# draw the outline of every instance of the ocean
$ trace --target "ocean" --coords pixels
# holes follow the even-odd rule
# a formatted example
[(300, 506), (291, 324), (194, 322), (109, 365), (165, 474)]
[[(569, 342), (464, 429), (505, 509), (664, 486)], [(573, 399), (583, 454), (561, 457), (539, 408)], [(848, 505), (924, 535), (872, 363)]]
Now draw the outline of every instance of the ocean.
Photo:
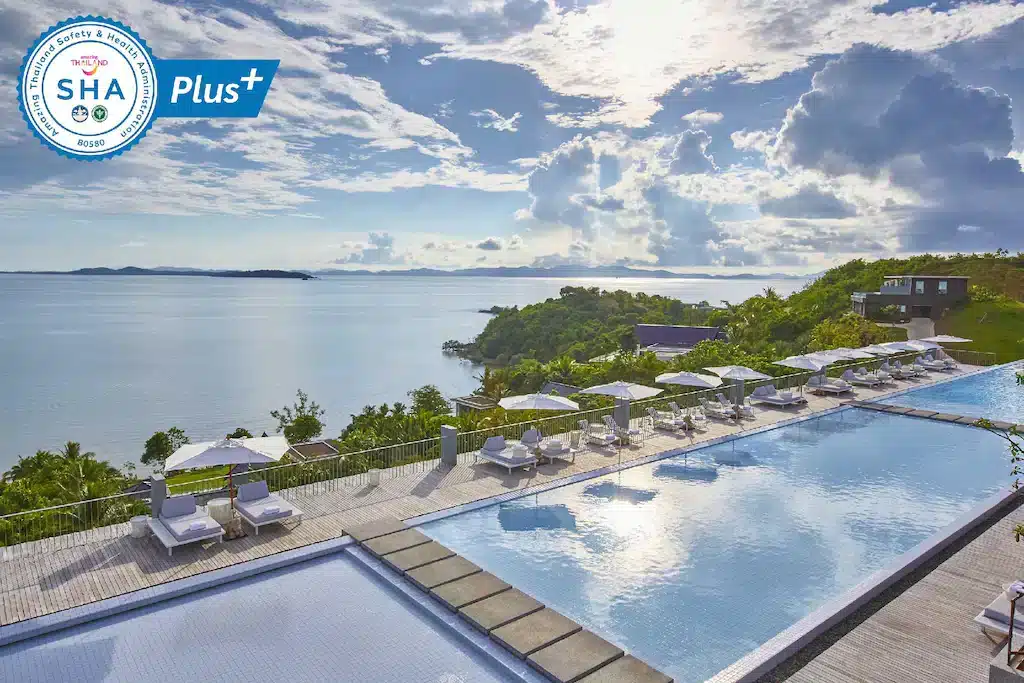
[(56, 449), (71, 439), (115, 464), (139, 460), (146, 439), (154, 432), (178, 425), (195, 441), (213, 440), (242, 425), (257, 435), (274, 427), (269, 411), (291, 404), (300, 388), (327, 410), (327, 435), (336, 435), (364, 405), (408, 401), (406, 391), (433, 383), (450, 397), (473, 391), (480, 368), (441, 354), (441, 344), (448, 339), (467, 341), (481, 331), (490, 318), (479, 309), (535, 303), (556, 296), (564, 286), (590, 286), (672, 296), (688, 302), (739, 302), (771, 285), (783, 296), (804, 286), (803, 280), (581, 279), (467, 277), (335, 276), (313, 281), (162, 276), (0, 276), (0, 471), (39, 449)]

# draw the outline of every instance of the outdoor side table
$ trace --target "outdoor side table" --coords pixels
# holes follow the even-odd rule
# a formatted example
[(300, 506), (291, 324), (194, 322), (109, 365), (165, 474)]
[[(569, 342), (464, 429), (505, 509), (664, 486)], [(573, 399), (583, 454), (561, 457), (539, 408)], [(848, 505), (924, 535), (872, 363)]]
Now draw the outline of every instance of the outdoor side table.
[(230, 499), (226, 498), (218, 498), (210, 500), (207, 504), (207, 514), (222, 526), (229, 524), (233, 518), (233, 512)]
[(145, 516), (135, 516), (130, 519), (130, 535), (134, 538), (143, 538), (149, 533), (148, 524), (148, 518)]

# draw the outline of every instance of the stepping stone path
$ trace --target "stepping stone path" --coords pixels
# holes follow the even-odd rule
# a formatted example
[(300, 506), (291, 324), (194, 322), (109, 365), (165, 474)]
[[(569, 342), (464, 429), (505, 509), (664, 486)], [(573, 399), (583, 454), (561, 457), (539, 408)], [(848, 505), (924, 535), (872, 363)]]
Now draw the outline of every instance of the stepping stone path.
[[(952, 423), (975, 426), (979, 418), (906, 407), (856, 400), (847, 401), (848, 406), (878, 411)], [(992, 428), (1001, 431), (1009, 431), (1014, 425), (1005, 421), (992, 420), (991, 424)], [(1019, 432), (1024, 432), (1024, 424), (1020, 424), (1015, 426)]]
[(526, 594), (518, 590), (415, 529), (408, 528), (399, 519), (387, 518), (345, 530), (359, 545), (463, 618), (467, 622), (556, 683), (672, 683), (672, 679)]

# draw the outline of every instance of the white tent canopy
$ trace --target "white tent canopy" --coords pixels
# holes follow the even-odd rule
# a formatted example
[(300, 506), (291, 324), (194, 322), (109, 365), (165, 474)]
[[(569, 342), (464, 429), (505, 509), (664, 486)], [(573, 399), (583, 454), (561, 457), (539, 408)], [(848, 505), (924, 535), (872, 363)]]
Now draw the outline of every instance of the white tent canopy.
[(935, 344), (960, 343), (968, 343), (973, 341), (973, 340), (965, 338), (943, 334), (922, 339), (918, 341), (937, 343)]
[(238, 439), (223, 439), (218, 441), (184, 444), (167, 459), (164, 470), (169, 471), (241, 464), (263, 464), (279, 462), (290, 447), (286, 438), (281, 436)]
[(663, 384), (670, 384), (703, 388), (715, 388), (723, 384), (722, 380), (715, 376), (689, 372), (664, 373), (656, 377), (655, 382)]
[(662, 393), (663, 389), (648, 387), (643, 385), (622, 381), (618, 381), (610, 383), (587, 388), (578, 393), (589, 394), (605, 395), (623, 399), (634, 400), (639, 400), (652, 397)]
[(579, 410), (579, 404), (565, 397), (553, 395), (536, 393), (502, 398), (499, 402), (499, 406), (506, 410)]

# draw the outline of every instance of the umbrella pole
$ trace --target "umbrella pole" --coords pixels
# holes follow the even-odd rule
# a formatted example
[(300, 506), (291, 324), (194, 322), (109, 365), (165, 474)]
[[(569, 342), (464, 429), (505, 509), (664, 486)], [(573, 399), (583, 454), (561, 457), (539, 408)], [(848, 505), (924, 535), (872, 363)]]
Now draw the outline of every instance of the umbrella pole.
[(229, 465), (229, 499), (231, 507), (233, 509), (234, 492), (233, 487), (233, 466)]

